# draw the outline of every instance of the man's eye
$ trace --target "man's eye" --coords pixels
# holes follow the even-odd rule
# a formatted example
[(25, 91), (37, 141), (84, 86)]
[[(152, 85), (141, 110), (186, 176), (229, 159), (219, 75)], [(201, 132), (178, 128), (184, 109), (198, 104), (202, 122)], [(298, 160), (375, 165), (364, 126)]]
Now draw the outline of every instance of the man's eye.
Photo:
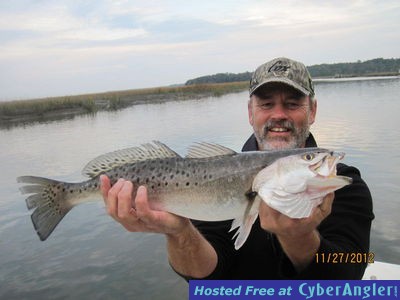
[(287, 108), (290, 109), (296, 109), (301, 106), (300, 105), (298, 102), (297, 102), (287, 102), (286, 105)]
[(266, 108), (272, 108), (273, 107), (273, 103), (267, 102), (265, 102), (261, 104), (261, 107)]

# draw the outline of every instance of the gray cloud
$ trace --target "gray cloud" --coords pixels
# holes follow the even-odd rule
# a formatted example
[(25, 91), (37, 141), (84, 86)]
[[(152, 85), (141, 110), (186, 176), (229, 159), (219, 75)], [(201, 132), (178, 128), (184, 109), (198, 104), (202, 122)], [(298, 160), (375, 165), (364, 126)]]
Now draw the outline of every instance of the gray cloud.
[(183, 82), (190, 78), (218, 72), (239, 72), (251, 70), (262, 62), (272, 57), (284, 55), (303, 61), (307, 64), (363, 60), (378, 57), (397, 57), (400, 52), (398, 24), (400, 17), (400, 2), (391, 0), (379, 3), (373, 0), (323, 2), (319, 1), (197, 1), (189, 5), (184, 1), (113, 1), (109, 0), (72, 2), (68, 1), (31, 1), (17, 0), (0, 6), (0, 100), (18, 98), (71, 94), (165, 85)]

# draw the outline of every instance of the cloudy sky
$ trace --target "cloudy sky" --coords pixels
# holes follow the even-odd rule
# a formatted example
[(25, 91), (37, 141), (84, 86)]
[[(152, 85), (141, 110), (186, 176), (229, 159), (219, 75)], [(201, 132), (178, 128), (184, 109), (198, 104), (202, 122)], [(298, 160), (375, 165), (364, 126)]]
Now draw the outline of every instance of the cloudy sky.
[(312, 0), (296, 1), (242, 0), (185, 1), (87, 0), (16, 0), (0, 2), (0, 101), (26, 98), (76, 94), (169, 85), (182, 83), (191, 78), (222, 72), (238, 72), (251, 71), (265, 61), (278, 56), (286, 56), (302, 61), (307, 65), (337, 62), (350, 62), (380, 57), (389, 58), (400, 58), (400, 0), (348, 0), (326, 1)]

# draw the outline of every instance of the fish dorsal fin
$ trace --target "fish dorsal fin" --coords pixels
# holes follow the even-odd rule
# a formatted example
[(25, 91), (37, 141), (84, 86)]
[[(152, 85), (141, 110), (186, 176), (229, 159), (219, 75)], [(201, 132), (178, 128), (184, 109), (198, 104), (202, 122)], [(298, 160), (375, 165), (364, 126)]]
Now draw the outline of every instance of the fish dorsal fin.
[(164, 158), (179, 157), (179, 155), (164, 144), (158, 141), (153, 141), (152, 143), (148, 143), (137, 147), (133, 147), (119, 150), (101, 155), (92, 160), (86, 165), (82, 171), (82, 175), (88, 176), (92, 178), (98, 175), (111, 169), (128, 163), (132, 163), (140, 161), (150, 160), (160, 158)]
[(236, 152), (226, 147), (222, 146), (218, 144), (202, 142), (200, 143), (195, 143), (194, 145), (190, 146), (188, 150), (188, 155), (187, 153), (186, 158), (204, 158), (218, 156), (232, 155), (236, 154)]

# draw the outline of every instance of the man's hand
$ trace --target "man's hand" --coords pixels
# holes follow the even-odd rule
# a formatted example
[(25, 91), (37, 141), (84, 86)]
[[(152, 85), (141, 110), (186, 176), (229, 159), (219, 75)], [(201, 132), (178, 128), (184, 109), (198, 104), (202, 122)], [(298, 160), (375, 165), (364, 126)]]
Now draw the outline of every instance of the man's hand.
[(171, 214), (167, 212), (152, 210), (149, 205), (148, 200), (146, 187), (140, 186), (137, 191), (135, 199), (133, 199), (133, 186), (132, 182), (122, 179), (120, 179), (111, 187), (109, 178), (103, 174), (100, 178), (101, 184), (101, 190), (108, 214), (127, 229), (132, 232), (146, 232), (163, 233), (169, 235), (174, 235), (178, 234), (186, 228), (190, 222), (188, 219)]
[(261, 203), (259, 212), (261, 227), (265, 230), (275, 234), (277, 237), (284, 251), (295, 267), (299, 271), (305, 268), (312, 260), (320, 245), (320, 238), (317, 229), (318, 225), (330, 214), (334, 197), (334, 193), (331, 193), (325, 196), (321, 204), (313, 210), (312, 214), (308, 218), (294, 219), (288, 217), (275, 210), (263, 202)]
[(197, 278), (201, 278), (210, 274), (215, 268), (217, 264), (217, 255), (214, 249), (193, 225), (189, 219), (177, 216), (167, 212), (152, 210), (149, 205), (146, 188), (142, 185), (138, 189), (133, 202), (133, 184), (129, 181), (120, 179), (111, 187), (109, 178), (103, 174), (100, 178), (101, 184), (101, 191), (104, 199), (108, 214), (125, 227), (128, 231), (135, 232), (147, 232), (162, 233), (166, 235), (167, 243), (168, 258), (172, 267), (180, 274)]

